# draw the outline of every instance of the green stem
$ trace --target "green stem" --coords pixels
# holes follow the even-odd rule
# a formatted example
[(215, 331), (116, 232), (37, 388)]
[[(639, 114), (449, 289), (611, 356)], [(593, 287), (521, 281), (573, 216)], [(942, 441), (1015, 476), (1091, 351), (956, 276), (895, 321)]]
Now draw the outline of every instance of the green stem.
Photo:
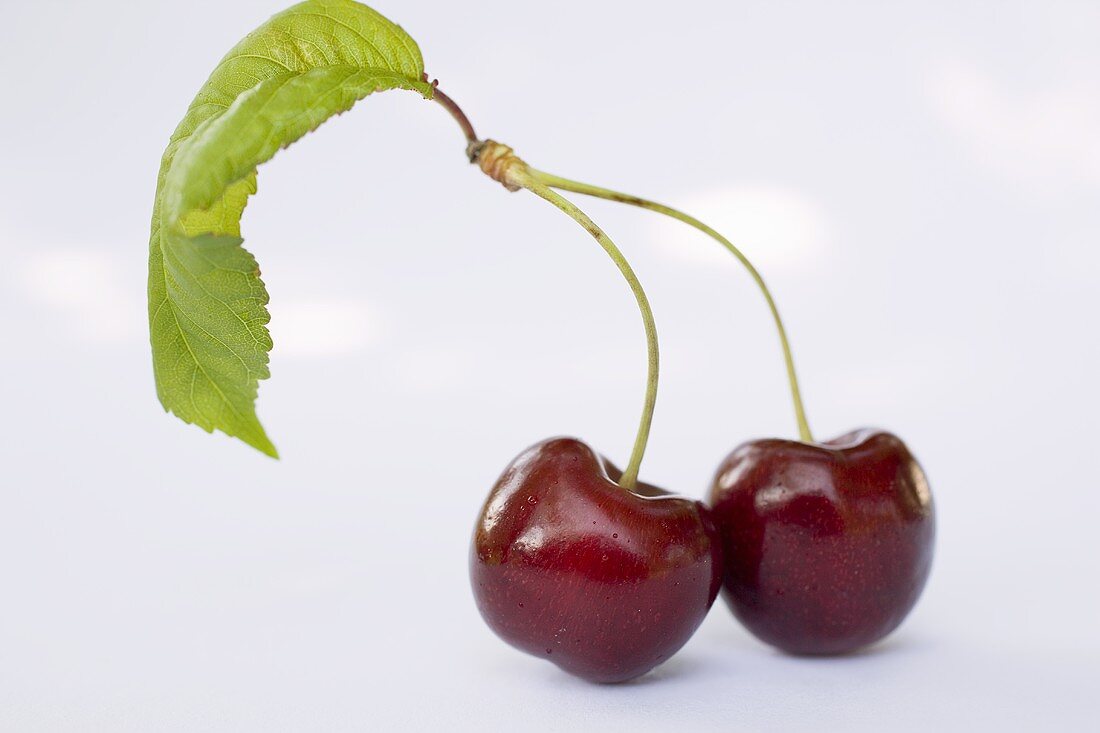
[(715, 239), (737, 258), (747, 270), (760, 289), (772, 314), (781, 344), (800, 437), (803, 442), (814, 442), (805, 413), (790, 346), (783, 323), (774, 300), (761, 275), (744, 254), (730, 241), (713, 229), (688, 214), (664, 205), (634, 196), (574, 181), (530, 168), (527, 173), (535, 180), (547, 186), (627, 204), (666, 215), (689, 225)]
[(648, 357), (647, 382), (643, 409), (631, 455), (619, 481), (622, 487), (629, 490), (635, 487), (648, 439), (657, 395), (659, 372), (659, 352), (656, 328), (648, 299), (635, 273), (619, 249), (600, 227), (572, 203), (553, 190), (525, 168), (514, 172), (510, 180), (547, 201), (571, 217), (593, 236), (613, 261), (628, 283), (635, 297), (642, 317), (646, 338)]

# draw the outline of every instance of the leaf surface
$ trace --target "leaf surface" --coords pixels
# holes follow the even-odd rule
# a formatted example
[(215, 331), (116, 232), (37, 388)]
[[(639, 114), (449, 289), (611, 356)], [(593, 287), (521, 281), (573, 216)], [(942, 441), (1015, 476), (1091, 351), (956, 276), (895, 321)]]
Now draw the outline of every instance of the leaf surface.
[(269, 377), (268, 297), (255, 258), (242, 246), (240, 219), (249, 198), (256, 190), (256, 167), (333, 116), (343, 112), (373, 92), (405, 88), (430, 99), (433, 88), (423, 80), (423, 61), (417, 45), (403, 30), (369, 8), (351, 0), (307, 0), (280, 13), (244, 38), (218, 65), (195, 98), (169, 142), (161, 162), (151, 227), (148, 287), (150, 331), (157, 394), (163, 406), (184, 421), (234, 436), (273, 457), (277, 453), (254, 412), (259, 380)]

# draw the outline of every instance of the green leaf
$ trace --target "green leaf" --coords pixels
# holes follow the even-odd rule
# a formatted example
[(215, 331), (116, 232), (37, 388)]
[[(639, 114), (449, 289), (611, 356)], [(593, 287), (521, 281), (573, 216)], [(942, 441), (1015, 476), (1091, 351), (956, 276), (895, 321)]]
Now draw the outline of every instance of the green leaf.
[(259, 380), (269, 377), (268, 297), (255, 259), (241, 246), (240, 219), (249, 197), (256, 191), (256, 167), (333, 116), (343, 112), (373, 92), (394, 89), (413, 90), (430, 99), (433, 88), (423, 80), (423, 61), (415, 42), (401, 29), (371, 9), (350, 0), (308, 0), (277, 15), (249, 35), (223, 59), (200, 90), (170, 140), (161, 162), (151, 228), (148, 293), (151, 343), (157, 394), (165, 409), (208, 431), (219, 429), (274, 457), (277, 453), (254, 412)]

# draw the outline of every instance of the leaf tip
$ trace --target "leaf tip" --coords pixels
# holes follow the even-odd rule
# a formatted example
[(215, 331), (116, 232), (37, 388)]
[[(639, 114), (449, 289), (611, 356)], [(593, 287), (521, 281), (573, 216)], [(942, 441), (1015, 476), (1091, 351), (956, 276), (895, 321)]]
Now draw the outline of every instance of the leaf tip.
[(261, 427), (257, 432), (246, 437), (242, 436), (242, 440), (247, 444), (269, 457), (276, 460), (280, 459), (278, 451)]

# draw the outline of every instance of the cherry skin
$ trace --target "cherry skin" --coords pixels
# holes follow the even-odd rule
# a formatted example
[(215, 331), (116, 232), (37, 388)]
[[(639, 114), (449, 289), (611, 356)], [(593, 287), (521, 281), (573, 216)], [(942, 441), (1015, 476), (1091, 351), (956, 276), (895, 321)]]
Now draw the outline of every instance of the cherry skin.
[(736, 617), (759, 639), (789, 653), (813, 655), (842, 654), (872, 644), (893, 631), (913, 608), (928, 578), (933, 553), (935, 521), (931, 492), (924, 473), (903, 442), (890, 433), (864, 428), (818, 445), (770, 438), (738, 446), (721, 464), (709, 493), (709, 503), (723, 542), (725, 569), (723, 595)]
[(490, 493), (477, 521), (470, 560), (471, 579), (477, 606), (490, 628), (506, 642), (528, 653), (548, 659), (566, 671), (593, 682), (610, 683), (626, 681), (646, 673), (678, 651), (699, 626), (714, 601), (721, 583), (721, 555), (716, 532), (705, 505), (641, 483), (629, 491), (614, 483), (620, 473), (584, 443), (572, 438), (555, 438), (536, 444), (519, 455), (505, 470)]

